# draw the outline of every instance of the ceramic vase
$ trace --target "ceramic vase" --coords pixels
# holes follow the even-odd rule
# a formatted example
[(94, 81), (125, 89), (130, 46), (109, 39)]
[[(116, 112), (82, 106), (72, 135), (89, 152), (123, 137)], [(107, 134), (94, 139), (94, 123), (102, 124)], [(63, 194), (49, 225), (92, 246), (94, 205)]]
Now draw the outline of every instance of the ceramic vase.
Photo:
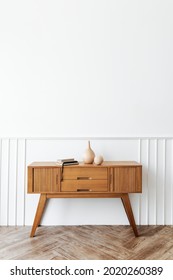
[(104, 160), (103, 157), (104, 156), (99, 155), (97, 156), (95, 156), (94, 161), (95, 164), (98, 165), (102, 164), (103, 160)]
[(90, 145), (90, 141), (88, 141), (88, 147), (85, 152), (83, 158), (84, 163), (89, 164), (93, 163), (95, 155), (94, 151), (92, 150)]

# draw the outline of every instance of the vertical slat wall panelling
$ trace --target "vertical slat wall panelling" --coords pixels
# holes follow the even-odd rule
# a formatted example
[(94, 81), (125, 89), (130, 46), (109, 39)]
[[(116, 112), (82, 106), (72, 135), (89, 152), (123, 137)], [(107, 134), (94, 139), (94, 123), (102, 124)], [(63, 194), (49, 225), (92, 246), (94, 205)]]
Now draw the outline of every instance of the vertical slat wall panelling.
[(172, 157), (172, 140), (168, 139), (166, 140), (165, 153), (165, 218), (164, 216), (165, 223), (166, 225), (170, 225), (172, 221), (172, 206), (171, 208), (172, 200)]
[(16, 219), (17, 221), (17, 225), (24, 225), (25, 206), (25, 184), (24, 185), (25, 179), (25, 173), (26, 175), (25, 168), (25, 139), (18, 139), (18, 151), (17, 170), (17, 209), (16, 213), (17, 215)]
[(150, 139), (148, 139), (147, 142), (147, 198), (146, 202), (147, 202), (146, 208), (147, 214), (147, 224), (149, 224), (149, 178), (150, 162)]
[(17, 148), (17, 139), (12, 139), (8, 142), (10, 143), (9, 150), (9, 170), (8, 174), (9, 180), (8, 178), (9, 183), (8, 200), (8, 206), (9, 210), (8, 215), (8, 225), (16, 225), (16, 220), (15, 216), (16, 210), (16, 190), (17, 192), (16, 185), (16, 166)]
[(165, 209), (166, 205), (166, 200), (165, 202), (166, 198), (165, 194), (166, 182), (166, 144), (167, 140), (165, 138), (163, 141), (163, 196), (164, 194), (163, 201), (163, 224), (165, 224), (165, 213), (166, 213)]
[(156, 155), (155, 158), (156, 174), (155, 172), (156, 176), (155, 178), (156, 180), (156, 191), (155, 195), (156, 199), (156, 210), (155, 221), (156, 226), (157, 224), (157, 209), (158, 205), (157, 200), (157, 196), (158, 188), (157, 190), (158, 180), (158, 153), (159, 155), (158, 151), (159, 147), (158, 149), (158, 139), (156, 139), (155, 152)]
[(1, 165), (2, 163), (1, 170), (1, 200), (0, 204), (1, 210), (1, 225), (8, 225), (8, 197), (8, 190), (9, 186), (8, 179), (9, 179), (8, 174), (9, 166), (8, 168), (9, 162), (8, 163), (9, 157), (9, 139), (2, 139), (2, 154)]
[(10, 144), (11, 146), (11, 141), (9, 138), (8, 143), (8, 172), (7, 187), (7, 227), (9, 224), (9, 208), (10, 192), (10, 153), (11, 149)]
[(151, 139), (150, 141), (149, 150), (149, 157), (148, 176), (148, 224), (150, 225), (154, 225), (156, 222), (156, 165), (157, 163), (155, 159), (156, 159), (156, 151), (157, 153), (156, 146), (156, 141), (155, 139)]
[[(149, 138), (145, 137), (137, 138), (113, 138), (91, 138), (91, 146), (97, 154), (103, 154), (105, 160), (136, 160), (142, 163), (143, 169), (142, 177), (143, 189), (142, 194), (130, 194), (130, 198), (135, 218), (137, 224), (146, 225), (164, 224), (169, 225), (173, 225), (173, 138)], [(0, 138), (0, 225), (31, 225), (34, 217), (38, 201), (39, 195), (27, 195), (27, 165), (33, 161), (53, 161), (60, 157), (68, 157), (68, 155), (75, 156), (78, 160), (82, 160), (82, 156), (87, 146), (87, 138), (66, 139), (52, 138), (34, 139), (30, 138), (26, 139)], [(121, 204), (119, 200), (88, 200), (83, 202), (79, 200), (77, 204), (72, 200), (65, 200), (52, 200), (48, 205), (49, 211), (46, 212), (43, 220), (43, 224), (77, 224), (84, 220), (78, 215), (73, 215), (81, 209), (86, 215), (86, 219), (87, 223), (103, 223), (107, 222), (111, 224), (128, 224), (128, 222)], [(99, 219), (100, 210), (95, 211), (95, 207), (97, 202), (99, 208), (103, 203), (107, 210)], [(92, 218), (88, 214), (88, 205), (95, 214)], [(71, 212), (67, 211), (67, 204), (71, 206)], [(62, 214), (54, 216), (54, 213), (64, 213), (65, 210), (66, 215)], [(115, 210), (118, 214), (115, 218)]]
[(1, 212), (2, 214), (1, 209), (1, 184), (2, 186), (1, 182), (2, 172), (1, 173), (2, 165), (2, 139), (0, 139), (0, 226), (1, 224)]
[(171, 223), (173, 226), (173, 138), (171, 141), (171, 185), (170, 189), (171, 189), (170, 193), (171, 199)]
[(171, 141), (171, 150), (172, 148), (171, 155), (171, 188), (170, 186), (171, 190), (170, 194), (171, 198), (171, 223), (173, 226), (173, 138)]
[(27, 168), (26, 163), (27, 147), (27, 141), (25, 138), (24, 143), (24, 176), (23, 180), (24, 188), (24, 202), (23, 204), (24, 208), (23, 221), (23, 225), (25, 225), (25, 221), (26, 217), (25, 219), (26, 213), (26, 202), (27, 186)]
[[(62, 141), (57, 141), (57, 145), (54, 140), (48, 139), (33, 139), (27, 138), (25, 141), (26, 146), (25, 147), (25, 158), (24, 156), (23, 159), (23, 168), (25, 164), (24, 162), (24, 158), (26, 162), (26, 166), (30, 164), (31, 162), (36, 161), (56, 161), (57, 159), (57, 154), (58, 156), (57, 150), (59, 147), (58, 142), (62, 143), (60, 142)], [(22, 221), (24, 217), (22, 217), (21, 225), (25, 222), (25, 225), (32, 225), (39, 199), (39, 194), (29, 195), (27, 194), (27, 190), (25, 190), (25, 201), (23, 205), (24, 206), (25, 206), (24, 212), (25, 210), (25, 221)], [(58, 202), (59, 205), (59, 200), (55, 203), (54, 202), (54, 198), (53, 201), (49, 204), (55, 204), (55, 208), (57, 203)], [(23, 191), (22, 198), (22, 202), (24, 193)], [(63, 147), (60, 147), (61, 150), (63, 150)], [(27, 184), (25, 183), (26, 184), (25, 188), (27, 189)], [(55, 212), (57, 213), (56, 209), (54, 208)], [(49, 209), (49, 205), (47, 202), (48, 206), (48, 210)], [(26, 175), (26, 179), (27, 181), (27, 177)], [(22, 179), (22, 183), (23, 185), (23, 181)], [(55, 218), (53, 219), (56, 219), (56, 215)]]
[[(126, 148), (127, 150), (130, 144), (131, 148), (130, 149), (133, 155), (131, 156), (131, 160), (139, 161), (139, 153), (140, 155), (139, 148), (140, 150), (139, 142), (140, 144), (139, 139), (129, 139), (124, 141), (126, 144)], [(129, 194), (130, 199), (133, 210), (134, 217), (137, 225), (138, 223), (139, 225), (139, 208), (140, 194), (134, 193), (136, 194)], [(128, 158), (125, 154), (124, 160), (128, 160)], [(121, 161), (121, 149), (120, 152), (119, 158)], [(116, 146), (116, 142), (115, 140), (115, 144)], [(132, 148), (133, 146), (133, 150)]]
[(15, 159), (16, 169), (15, 171), (16, 175), (16, 183), (15, 181), (16, 188), (15, 203), (15, 226), (17, 226), (17, 202), (18, 188), (18, 140), (17, 138), (16, 145), (16, 161)]
[[(135, 222), (139, 225), (141, 225), (141, 194), (138, 194), (138, 220)], [(141, 139), (139, 139), (138, 142), (138, 162), (142, 163), (141, 162)]]
[(164, 201), (165, 197), (164, 190), (165, 178), (164, 180), (165, 172), (165, 151), (164, 153), (165, 145), (165, 141), (162, 139), (158, 139), (158, 145), (157, 170), (157, 195), (156, 199), (157, 203), (156, 224), (159, 225), (163, 225), (164, 223)]
[(141, 142), (141, 162), (143, 167), (142, 182), (142, 188), (141, 205), (141, 224), (144, 225), (148, 225), (148, 156), (149, 140), (147, 139), (142, 139)]

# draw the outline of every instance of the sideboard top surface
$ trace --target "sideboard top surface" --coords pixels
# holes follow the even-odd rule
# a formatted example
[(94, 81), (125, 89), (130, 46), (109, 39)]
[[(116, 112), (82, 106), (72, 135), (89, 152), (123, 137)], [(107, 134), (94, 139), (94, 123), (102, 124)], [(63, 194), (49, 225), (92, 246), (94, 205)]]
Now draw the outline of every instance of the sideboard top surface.
[[(86, 164), (82, 162), (79, 162), (79, 165), (70, 165), (67, 167), (74, 168), (78, 166), (81, 167), (97, 167), (99, 168), (104, 166), (107, 167), (114, 167), (119, 166), (117, 167), (126, 166), (134, 166), (132, 167), (138, 166), (142, 166), (141, 164), (135, 161), (104, 161), (101, 165), (91, 164)], [(61, 167), (61, 165), (56, 162), (34, 162), (30, 164), (29, 167)]]

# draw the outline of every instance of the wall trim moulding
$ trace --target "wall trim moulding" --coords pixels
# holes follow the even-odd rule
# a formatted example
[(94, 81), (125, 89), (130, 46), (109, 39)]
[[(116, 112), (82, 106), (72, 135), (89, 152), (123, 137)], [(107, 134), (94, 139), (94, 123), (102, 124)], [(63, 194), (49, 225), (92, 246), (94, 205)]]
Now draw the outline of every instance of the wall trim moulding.
[[(125, 159), (134, 159), (142, 163), (143, 167), (143, 190), (142, 195), (131, 196), (132, 205), (134, 212), (136, 223), (140, 225), (173, 225), (173, 137), (167, 136), (142, 136), (119, 137), (113, 136), (105, 137), (101, 136), (94, 137), (90, 136), (76, 137), (69, 137), (8, 137), (0, 138), (0, 225), (28, 225), (32, 224), (35, 210), (38, 200), (37, 196), (30, 197), (27, 193), (27, 166), (31, 161), (44, 160), (44, 152), (45, 154), (45, 160), (52, 160), (53, 156), (58, 153), (58, 149), (70, 151), (74, 149), (76, 154), (77, 150), (83, 151), (83, 140), (93, 140), (95, 145), (99, 147), (104, 147), (105, 151), (108, 151), (108, 156), (116, 160), (116, 155)], [(80, 218), (74, 221), (70, 214), (62, 220), (52, 218), (51, 224), (64, 224), (72, 223), (80, 224)], [(118, 220), (113, 220), (114, 215), (109, 214), (111, 224), (117, 224), (121, 222)], [(57, 213), (64, 210), (64, 202), (62, 202), (60, 208), (56, 209)], [(106, 219), (106, 212), (105, 217), (103, 212), (103, 219), (99, 220), (99, 217), (97, 217), (100, 224), (103, 224)], [(128, 223), (125, 218), (124, 213), (122, 213), (121, 221), (124, 224)], [(47, 224), (50, 219), (45, 216), (43, 220), (43, 224)], [(52, 209), (58, 207), (54, 205), (49, 207)], [(95, 211), (94, 205), (90, 206)], [(64, 147), (63, 141), (67, 141)], [(74, 204), (73, 206), (75, 210), (77, 206)], [(106, 204), (107, 210), (110, 204)], [(90, 223), (90, 219), (88, 216), (88, 223)], [(100, 140), (105, 141), (104, 145)], [(30, 209), (31, 204), (34, 210)], [(121, 208), (116, 210), (120, 212)]]
[(163, 136), (147, 135), (145, 136), (37, 136), (39, 137), (33, 136), (21, 136), (17, 137), (5, 136), (0, 136), (0, 140), (22, 140), (89, 140), (87, 139), (92, 140), (133, 140), (138, 139), (145, 140), (150, 139), (148, 140), (160, 139), (164, 139), (169, 140), (173, 139), (173, 136)]

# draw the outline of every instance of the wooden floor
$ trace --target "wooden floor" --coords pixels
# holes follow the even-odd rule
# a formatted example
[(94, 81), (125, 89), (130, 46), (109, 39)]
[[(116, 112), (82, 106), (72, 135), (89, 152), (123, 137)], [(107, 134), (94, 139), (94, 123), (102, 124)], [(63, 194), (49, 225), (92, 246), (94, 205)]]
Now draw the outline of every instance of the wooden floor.
[(155, 260), (173, 260), (173, 227), (169, 226), (142, 226), (138, 227), (140, 235), (141, 236), (136, 239), (130, 226), (58, 226), (54, 227), (38, 227), (35, 238), (29, 238), (31, 227), (0, 227), (0, 259), (8, 260), (31, 259), (35, 260), (39, 259), (48, 260), (54, 259), (59, 260), (96, 260), (137, 259), (142, 260), (146, 259)]

